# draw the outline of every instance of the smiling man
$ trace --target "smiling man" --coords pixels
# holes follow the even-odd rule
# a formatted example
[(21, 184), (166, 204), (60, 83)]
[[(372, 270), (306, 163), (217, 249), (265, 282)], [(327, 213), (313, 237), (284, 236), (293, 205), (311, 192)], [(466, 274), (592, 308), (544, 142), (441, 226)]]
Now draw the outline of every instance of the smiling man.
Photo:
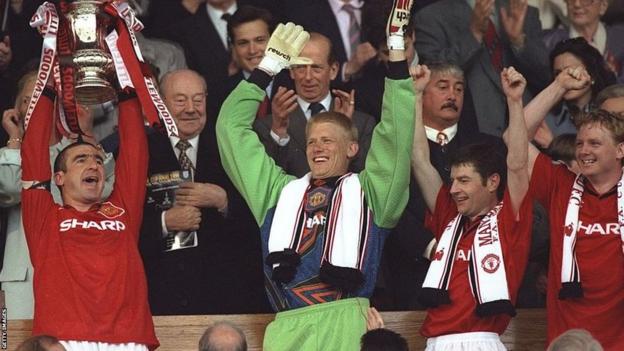
[[(311, 64), (301, 65), (294, 65), (290, 70), (290, 77), (294, 80), (295, 91), (279, 88), (273, 98), (272, 115), (254, 122), (254, 128), (260, 137), (268, 153), (286, 173), (300, 177), (310, 171), (305, 155), (306, 151), (306, 126), (312, 117), (319, 113), (335, 110), (336, 104), (330, 88), (331, 83), (336, 77), (338, 73), (338, 62), (333, 51), (333, 45), (325, 35), (317, 33), (310, 33), (310, 39), (303, 48), (301, 55), (312, 60)], [(364, 167), (364, 163), (370, 144), (375, 121), (374, 117), (362, 112), (353, 110), (350, 116), (358, 133), (356, 139), (359, 145), (359, 150), (349, 165), (348, 170), (356, 172), (361, 171)]]
[[(186, 315), (267, 312), (269, 308), (262, 287), (262, 271), (258, 230), (248, 209), (223, 170), (218, 153), (213, 122), (209, 121), (205, 107), (207, 90), (204, 80), (197, 72), (190, 70), (179, 70), (166, 73), (161, 83), (163, 99), (176, 122), (179, 132), (178, 137), (169, 137), (159, 132), (151, 133), (148, 138), (150, 156), (147, 180), (187, 171), (191, 178), (179, 185), (172, 208), (147, 196), (141, 234), (141, 250), (148, 279), (150, 305), (153, 315)], [(179, 246), (167, 245), (177, 240), (188, 244)]]
[(365, 331), (368, 300), (373, 290), (384, 240), (398, 219), (407, 201), (406, 189), (409, 181), (409, 161), (412, 136), (414, 96), (405, 60), (402, 31), (405, 15), (409, 12), (410, 4), (405, 3), (405, 8), (396, 7), (393, 14), (398, 26), (390, 32), (390, 67), (385, 89), (382, 120), (373, 133), (373, 142), (367, 158), (366, 168), (359, 174), (348, 172), (349, 163), (358, 151), (357, 132), (349, 118), (337, 112), (319, 113), (307, 123), (305, 156), (311, 172), (298, 179), (283, 172), (265, 152), (264, 148), (250, 127), (258, 105), (264, 97), (263, 89), (275, 74), (294, 63), (311, 60), (298, 57), (308, 38), (302, 28), (291, 23), (278, 26), (270, 39), (264, 59), (248, 80), (241, 83), (226, 100), (217, 123), (217, 135), (224, 168), (249, 205), (261, 230), (262, 248), (265, 267), (265, 285), (269, 299), (278, 314), (265, 333), (264, 350), (354, 350), (359, 348), (359, 338)]
[(105, 181), (103, 163), (104, 156), (100, 148), (86, 142), (77, 142), (63, 149), (54, 162), (54, 183), (60, 188), (63, 205), (55, 203), (49, 191), (51, 178), (48, 142), (53, 123), (54, 90), (47, 87), (36, 106), (21, 148), (22, 164), (22, 201), (23, 223), (31, 259), (35, 271), (34, 282), (35, 309), (34, 314), (33, 335), (45, 334), (57, 336), (67, 350), (110, 349), (145, 351), (158, 347), (147, 299), (147, 288), (143, 266), (137, 244), (142, 215), (147, 167), (147, 147), (141, 110), (137, 98), (123, 94), (119, 95), (120, 133), (121, 145), (115, 168), (116, 180), (112, 194), (104, 201), (102, 195)]
[[(529, 173), (531, 177), (531, 191), (548, 212), (550, 231), (550, 248), (547, 299), (548, 343), (569, 329), (576, 328), (586, 329), (601, 343), (605, 350), (620, 350), (624, 348), (624, 342), (620, 336), (624, 331), (624, 320), (620, 317), (624, 307), (624, 258), (620, 233), (624, 225), (622, 195), (622, 160), (624, 156), (624, 117), (601, 109), (584, 115), (576, 123), (577, 130), (575, 157), (580, 169), (579, 176), (563, 165), (552, 162), (550, 158), (529, 144)], [(524, 115), (531, 139), (547, 114), (568, 91), (584, 89), (591, 84), (591, 78), (582, 66), (565, 68), (548, 87), (541, 92), (526, 106)], [(601, 107), (606, 107), (601, 97)]]
[[(531, 190), (548, 211), (550, 226), (550, 249), (547, 300), (548, 340), (552, 340), (567, 330), (575, 328), (587, 329), (602, 345), (605, 350), (622, 350), (624, 346), (621, 336), (624, 330), (621, 314), (624, 309), (624, 256), (622, 252), (623, 241), (621, 236), (624, 208), (622, 197), (623, 187), (622, 160), (624, 156), (624, 124), (622, 117), (599, 109), (584, 115), (577, 124), (579, 130), (576, 139), (576, 157), (581, 174), (577, 175), (568, 170), (564, 165), (553, 164), (549, 158), (532, 147), (530, 151)], [(531, 128), (535, 122), (527, 122)]]
[(434, 234), (438, 243), (420, 295), (423, 305), (429, 307), (427, 316), (420, 333), (429, 338), (426, 351), (445, 350), (506, 350), (498, 336), (504, 332), (511, 317), (515, 315), (514, 304), (528, 258), (532, 219), (532, 200), (526, 195), (529, 186), (526, 129), (524, 124), (522, 97), (526, 84), (524, 78), (511, 67), (501, 71), (501, 84), (507, 99), (510, 118), (507, 161), (501, 149), (492, 144), (474, 144), (460, 148), (451, 163), (450, 185), (445, 185), (442, 178), (430, 161), (429, 148), (422, 117), (416, 108), (416, 129), (413, 147), (412, 169), (428, 209), (427, 226)]
[[(471, 130), (464, 119), (471, 117), (462, 114), (464, 108), (465, 88), (464, 74), (460, 67), (451, 63), (438, 62), (427, 66), (431, 72), (431, 78), (424, 88), (422, 100), (422, 115), (429, 148), (430, 161), (445, 184), (450, 184), (451, 162), (462, 147), (477, 143), (491, 143), (501, 150), (506, 150), (503, 140), (497, 137)], [(426, 207), (417, 181), (414, 177), (410, 183), (408, 204), (398, 224), (386, 244), (386, 254), (388, 269), (385, 280), (394, 293), (399, 308), (423, 308), (418, 302), (417, 297), (429, 265), (429, 252), (434, 245), (434, 236), (425, 226), (425, 215)]]

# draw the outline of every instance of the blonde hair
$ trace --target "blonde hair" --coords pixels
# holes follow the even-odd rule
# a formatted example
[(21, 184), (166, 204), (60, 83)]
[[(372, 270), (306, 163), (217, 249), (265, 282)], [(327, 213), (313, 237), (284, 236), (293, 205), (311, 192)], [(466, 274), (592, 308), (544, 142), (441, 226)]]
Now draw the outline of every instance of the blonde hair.
[(575, 121), (576, 126), (578, 130), (585, 125), (592, 125), (594, 124), (599, 125), (610, 131), (614, 140), (618, 143), (624, 142), (624, 114), (620, 113), (614, 113), (599, 109), (582, 115)]
[(556, 338), (550, 345), (546, 351), (603, 351), (603, 349), (599, 342), (586, 330), (582, 329), (570, 329)]
[(331, 112), (323, 112), (316, 115), (311, 118), (308, 122), (306, 126), (305, 134), (307, 139), (312, 125), (322, 123), (332, 123), (341, 128), (346, 134), (350, 139), (350, 141), (357, 142), (358, 140), (358, 131), (351, 119), (342, 113), (330, 111)]

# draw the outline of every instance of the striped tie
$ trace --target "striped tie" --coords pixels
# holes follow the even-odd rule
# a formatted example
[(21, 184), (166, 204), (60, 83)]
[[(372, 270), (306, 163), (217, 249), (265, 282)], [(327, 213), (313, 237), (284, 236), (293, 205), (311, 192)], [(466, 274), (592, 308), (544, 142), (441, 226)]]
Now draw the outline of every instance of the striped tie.
[(360, 26), (357, 20), (355, 13), (355, 8), (350, 4), (344, 4), (342, 8), (344, 11), (348, 13), (349, 17), (348, 37), (349, 37), (350, 54), (351, 58), (355, 53), (360, 42)]

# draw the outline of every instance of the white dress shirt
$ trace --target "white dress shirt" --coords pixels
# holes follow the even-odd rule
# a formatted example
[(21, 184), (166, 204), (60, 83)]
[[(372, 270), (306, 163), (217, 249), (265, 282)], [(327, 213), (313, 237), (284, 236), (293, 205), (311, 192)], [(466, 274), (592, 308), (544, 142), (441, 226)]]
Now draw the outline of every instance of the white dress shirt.
[(355, 9), (354, 13), (357, 21), (361, 29), (361, 9), (364, 3), (360, 0), (351, 0), (347, 1), (339, 0), (328, 0), (330, 6), (333, 12), (337, 22), (341, 36), (342, 40), (344, 44), (347, 58), (351, 58), (352, 53), (350, 45), (349, 32), (350, 16), (348, 12), (342, 9), (343, 5), (349, 4)]
[(438, 130), (427, 126), (425, 126), (425, 130), (427, 138), (428, 139), (433, 142), (437, 143), (437, 139), (438, 133), (442, 132), (446, 135), (447, 139), (447, 143), (451, 142), (451, 140), (455, 137), (457, 133), (458, 127), (457, 122), (456, 124), (441, 131)]
[(221, 18), (224, 13), (233, 14), (237, 9), (237, 4), (235, 1), (229, 8), (224, 11), (213, 7), (208, 3), (206, 3), (206, 8), (208, 15), (221, 39), (225, 49), (229, 47), (227, 39), (227, 22)]

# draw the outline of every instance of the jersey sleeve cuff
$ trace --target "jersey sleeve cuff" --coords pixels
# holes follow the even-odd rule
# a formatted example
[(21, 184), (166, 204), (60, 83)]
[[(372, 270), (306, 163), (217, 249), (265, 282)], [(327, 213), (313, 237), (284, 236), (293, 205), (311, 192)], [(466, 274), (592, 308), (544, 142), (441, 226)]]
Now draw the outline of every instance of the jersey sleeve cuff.
[(405, 60), (393, 62), (393, 61), (388, 62), (388, 72), (387, 77), (394, 80), (399, 80), (406, 79), (410, 77), (406, 59)]

